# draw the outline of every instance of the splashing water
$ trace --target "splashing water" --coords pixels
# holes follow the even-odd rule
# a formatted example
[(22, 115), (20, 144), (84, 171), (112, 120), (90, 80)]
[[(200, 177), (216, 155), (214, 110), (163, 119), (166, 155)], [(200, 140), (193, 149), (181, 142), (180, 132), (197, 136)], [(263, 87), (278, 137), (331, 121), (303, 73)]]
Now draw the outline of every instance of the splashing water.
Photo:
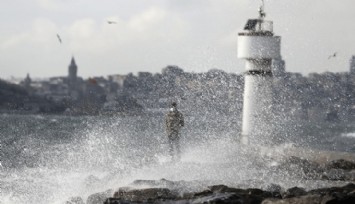
[(272, 148), (253, 146), (241, 146), (237, 141), (238, 129), (231, 127), (230, 120), (199, 120), (192, 118), (187, 118), (187, 125), (182, 134), (182, 158), (180, 162), (172, 163), (167, 153), (167, 144), (162, 115), (108, 118), (102, 117), (35, 116), (18, 116), (2, 115), (0, 119), (2, 130), (1, 135), (0, 198), (0, 203), (10, 204), (15, 203), (39, 204), (44, 203), (63, 203), (71, 197), (81, 196), (84, 200), (91, 194), (117, 188), (126, 185), (136, 179), (158, 179), (200, 181), (206, 184), (224, 184), (234, 186), (242, 185), (260, 187), (269, 183), (275, 183), (285, 187), (300, 186), (310, 188), (320, 185), (327, 185), (328, 183), (317, 184), (294, 177), (287, 172), (276, 172), (271, 169), (294, 144), (286, 144)]

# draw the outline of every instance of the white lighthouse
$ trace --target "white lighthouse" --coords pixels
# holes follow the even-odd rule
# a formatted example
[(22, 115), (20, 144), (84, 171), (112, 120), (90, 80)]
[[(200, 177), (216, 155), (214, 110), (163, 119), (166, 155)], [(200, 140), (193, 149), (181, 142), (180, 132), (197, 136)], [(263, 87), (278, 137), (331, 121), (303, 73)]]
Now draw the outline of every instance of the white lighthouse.
[(266, 143), (270, 141), (269, 137), (271, 133), (272, 127), (272, 82), (273, 78), (272, 67), (272, 59), (281, 59), (280, 50), (280, 44), (281, 38), (278, 36), (274, 36), (273, 29), (273, 22), (265, 20), (264, 3), (262, 0), (262, 4), (259, 10), (259, 18), (253, 19), (249, 19), (246, 24), (243, 32), (238, 33), (238, 58), (245, 59), (246, 61), (245, 84), (244, 88), (243, 109), (242, 134), (242, 142), (245, 144)]

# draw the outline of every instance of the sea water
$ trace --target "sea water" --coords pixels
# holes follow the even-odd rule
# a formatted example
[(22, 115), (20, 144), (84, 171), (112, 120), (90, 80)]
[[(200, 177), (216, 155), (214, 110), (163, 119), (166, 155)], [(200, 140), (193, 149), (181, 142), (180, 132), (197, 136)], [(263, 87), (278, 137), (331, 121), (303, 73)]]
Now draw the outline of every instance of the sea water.
[(260, 187), (261, 183), (275, 183), (285, 187), (299, 186), (311, 188), (321, 185), (336, 185), (336, 182), (324, 182), (320, 184), (310, 181), (302, 181), (284, 172), (271, 172), (267, 169), (276, 163), (273, 159), (275, 151), (281, 153), (289, 147), (299, 147), (309, 149), (319, 149), (327, 151), (338, 151), (355, 152), (355, 126), (350, 123), (324, 124), (304, 124), (285, 133), (287, 140), (273, 148), (255, 151), (252, 146), (248, 147), (239, 146), (238, 137), (240, 130), (240, 120), (223, 115), (216, 116), (200, 115), (186, 115), (186, 125), (182, 132), (182, 160), (174, 164), (167, 153), (168, 146), (164, 125), (164, 114), (151, 114), (139, 116), (117, 116), (113, 117), (99, 116), (75, 116), (10, 115), (2, 114), (0, 118), (0, 203), (4, 204), (23, 203), (29, 204), (54, 203), (63, 203), (71, 197), (80, 196), (85, 200), (89, 195), (109, 189), (115, 190), (137, 179), (165, 179), (177, 181), (181, 180), (203, 182), (207, 184), (224, 184), (233, 186), (240, 184), (248, 186)]

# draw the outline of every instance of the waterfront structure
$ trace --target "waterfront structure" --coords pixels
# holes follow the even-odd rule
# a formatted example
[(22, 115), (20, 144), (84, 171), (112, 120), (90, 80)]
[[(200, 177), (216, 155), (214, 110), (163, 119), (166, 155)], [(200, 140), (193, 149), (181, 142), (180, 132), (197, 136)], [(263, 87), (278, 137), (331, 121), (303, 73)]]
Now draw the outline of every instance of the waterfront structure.
[(260, 143), (266, 143), (270, 141), (269, 137), (272, 129), (272, 85), (273, 81), (272, 64), (272, 60), (281, 60), (280, 50), (281, 38), (273, 34), (273, 22), (265, 20), (264, 3), (262, 0), (262, 5), (259, 10), (259, 18), (255, 19), (249, 19), (246, 24), (243, 31), (238, 34), (238, 58), (246, 60), (245, 85), (244, 83), (242, 134), (241, 142), (245, 144)]

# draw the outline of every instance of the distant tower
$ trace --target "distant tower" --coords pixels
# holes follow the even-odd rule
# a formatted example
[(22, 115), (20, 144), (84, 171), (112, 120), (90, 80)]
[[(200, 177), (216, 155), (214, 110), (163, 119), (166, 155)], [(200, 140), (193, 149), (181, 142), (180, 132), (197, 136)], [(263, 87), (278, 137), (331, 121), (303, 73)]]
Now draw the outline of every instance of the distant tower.
[(351, 74), (355, 74), (355, 56), (352, 56), (351, 60), (350, 58), (350, 72)]
[(264, 20), (266, 15), (264, 11), (264, 0), (259, 10), (259, 18), (255, 19), (249, 19), (244, 27), (244, 31), (238, 34), (238, 58), (245, 59), (246, 61), (245, 84), (244, 88), (243, 109), (242, 134), (242, 142), (245, 144), (262, 143), (269, 142), (269, 137), (272, 125), (272, 83), (273, 79), (272, 68), (272, 63), (273, 59), (281, 59), (280, 50), (280, 46), (281, 38), (278, 36), (274, 36), (273, 29), (273, 22)]
[(28, 72), (27, 75), (25, 79), (24, 79), (22, 83), (24, 87), (28, 90), (32, 89), (31, 88), (31, 85), (32, 81)]
[(32, 93), (32, 88), (31, 86), (32, 80), (29, 73), (28, 72), (26, 77), (22, 82), (21, 80), (21, 85), (30, 93)]
[(68, 68), (68, 82), (69, 90), (71, 90), (76, 89), (77, 81), (77, 68), (78, 70), (74, 57), (72, 57), (71, 62)]
[(272, 69), (272, 73), (274, 77), (281, 77), (285, 76), (286, 71), (285, 70), (285, 61), (281, 59), (273, 59), (271, 65)]

